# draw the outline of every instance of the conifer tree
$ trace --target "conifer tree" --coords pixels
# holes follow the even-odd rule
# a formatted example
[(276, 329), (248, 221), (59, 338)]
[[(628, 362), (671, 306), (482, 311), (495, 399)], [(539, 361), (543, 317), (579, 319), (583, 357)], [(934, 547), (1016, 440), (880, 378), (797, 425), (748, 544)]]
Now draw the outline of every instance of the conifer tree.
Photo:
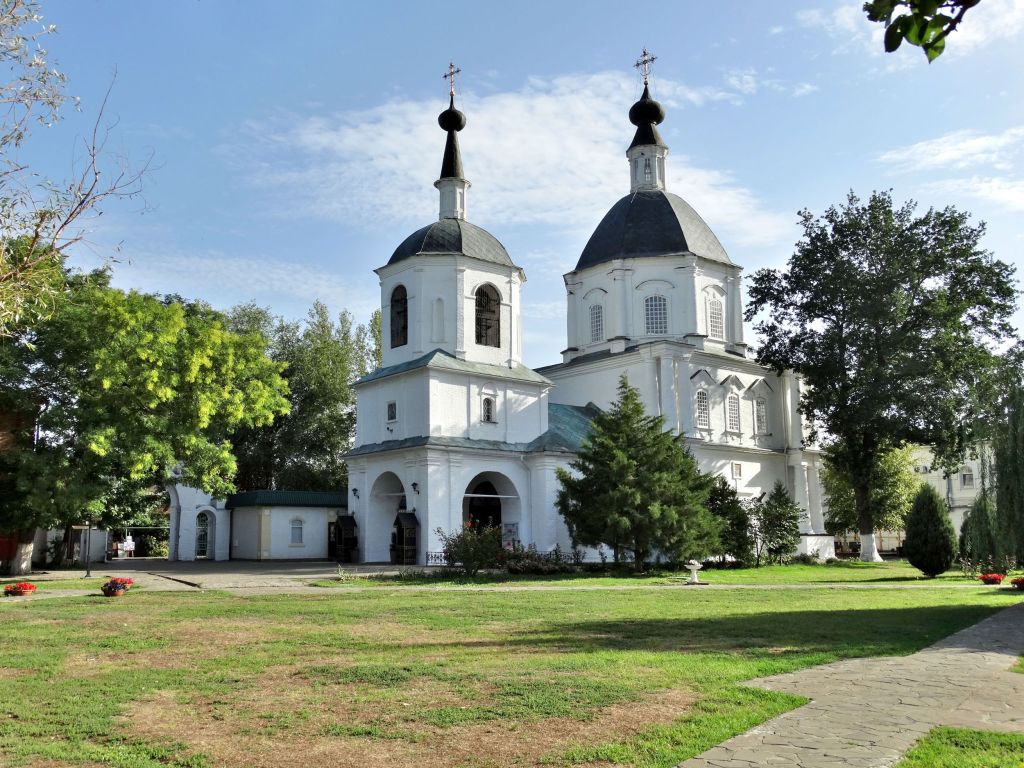
[(985, 493), (981, 493), (975, 500), (964, 519), (961, 530), (962, 550), (963, 555), (975, 561), (990, 560), (996, 557), (997, 553), (996, 520), (996, 513), (995, 506)]
[(930, 578), (937, 576), (950, 568), (954, 561), (956, 550), (956, 536), (950, 520), (946, 505), (932, 485), (925, 483), (921, 487), (907, 516), (904, 546), (904, 553), (909, 563)]
[(581, 446), (577, 459), (570, 464), (572, 471), (556, 470), (561, 484), (556, 505), (566, 522), (574, 543), (586, 546), (609, 545), (619, 562), (626, 554), (641, 571), (654, 554), (675, 562), (692, 558), (703, 559), (717, 547), (719, 524), (705, 508), (711, 478), (700, 474), (694, 459), (684, 447), (681, 438), (665, 431), (661, 416), (647, 416), (637, 391), (623, 375), (618, 386), (619, 398), (612, 408), (594, 419), (591, 433)]
[(795, 551), (800, 541), (799, 523), (807, 514), (792, 499), (782, 481), (776, 481), (771, 492), (766, 499), (754, 501), (750, 506), (750, 515), (756, 564), (759, 568), (763, 558), (781, 563), (785, 557)]
[(996, 537), (997, 547), (996, 556), (1011, 556), (1024, 563), (1024, 388), (1017, 384), (1011, 390), (1006, 402), (1004, 421), (998, 426), (995, 443), (996, 505)]
[(719, 476), (714, 481), (710, 490), (707, 503), (708, 510), (721, 521), (722, 527), (720, 534), (721, 553), (728, 556), (741, 563), (747, 563), (753, 559), (753, 543), (750, 527), (750, 516), (746, 507), (740, 499), (733, 485), (723, 477)]

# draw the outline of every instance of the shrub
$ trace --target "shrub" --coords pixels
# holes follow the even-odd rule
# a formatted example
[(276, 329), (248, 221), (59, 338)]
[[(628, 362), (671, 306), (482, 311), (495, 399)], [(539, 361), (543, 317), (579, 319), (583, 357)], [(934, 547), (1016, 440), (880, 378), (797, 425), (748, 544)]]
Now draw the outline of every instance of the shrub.
[(466, 522), (461, 530), (449, 534), (439, 527), (435, 530), (442, 543), (442, 551), (447, 565), (469, 576), (474, 576), (483, 568), (492, 568), (500, 565), (506, 554), (501, 545), (501, 530), (495, 526), (474, 526), (472, 522)]
[(566, 558), (558, 547), (554, 552), (544, 553), (538, 552), (532, 544), (527, 549), (516, 543), (511, 551), (507, 552), (503, 562), (509, 574), (527, 574), (540, 575), (576, 572), (580, 570), (582, 563), (582, 553), (579, 549), (573, 550), (571, 558)]
[(948, 570), (953, 564), (957, 548), (956, 536), (944, 502), (934, 488), (928, 484), (923, 484), (915, 497), (914, 501), (906, 520), (906, 532), (903, 551), (909, 563), (924, 573), (927, 577), (932, 578)]

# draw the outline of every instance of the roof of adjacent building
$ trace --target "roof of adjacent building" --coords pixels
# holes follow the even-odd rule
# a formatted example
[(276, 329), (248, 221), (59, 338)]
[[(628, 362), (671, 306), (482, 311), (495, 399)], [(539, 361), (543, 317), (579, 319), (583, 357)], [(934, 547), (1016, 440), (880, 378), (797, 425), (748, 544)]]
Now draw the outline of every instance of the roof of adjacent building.
[(577, 271), (600, 264), (620, 259), (677, 255), (688, 253), (726, 264), (733, 264), (718, 239), (697, 212), (679, 196), (662, 190), (633, 192), (616, 202), (599, 224), (585, 247), (575, 267)]
[(310, 507), (347, 508), (347, 494), (343, 491), (305, 491), (283, 490), (257, 490), (228, 495), (225, 504), (226, 508), (260, 507), (267, 506), (292, 507)]
[(435, 349), (418, 358), (375, 370), (356, 381), (355, 386), (378, 380), (391, 376), (423, 368), (470, 373), (500, 379), (523, 381), (539, 384), (550, 385), (550, 381), (531, 369), (518, 363), (511, 367), (463, 360), (442, 349)]
[(602, 411), (592, 403), (585, 406), (548, 403), (548, 430), (529, 443), (513, 443), (502, 441), (440, 436), (420, 436), (360, 446), (347, 453), (350, 457), (423, 446), (427, 446), (521, 453), (532, 453), (549, 452), (575, 454), (586, 437), (590, 434), (591, 422)]
[(504, 266), (515, 266), (504, 247), (496, 238), (485, 230), (462, 219), (444, 218), (416, 231), (401, 243), (388, 261), (389, 266), (416, 256), (447, 255), (462, 255), (483, 261)]

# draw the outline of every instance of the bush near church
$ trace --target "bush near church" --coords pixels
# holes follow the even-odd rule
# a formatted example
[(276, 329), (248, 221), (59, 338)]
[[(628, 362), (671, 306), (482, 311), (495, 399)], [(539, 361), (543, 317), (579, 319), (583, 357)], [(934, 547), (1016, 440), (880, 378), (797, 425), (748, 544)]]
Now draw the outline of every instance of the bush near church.
[(917, 494), (907, 518), (904, 545), (904, 553), (909, 563), (931, 579), (948, 570), (953, 564), (957, 548), (956, 534), (950, 521), (946, 505), (937, 492), (930, 484), (923, 484)]

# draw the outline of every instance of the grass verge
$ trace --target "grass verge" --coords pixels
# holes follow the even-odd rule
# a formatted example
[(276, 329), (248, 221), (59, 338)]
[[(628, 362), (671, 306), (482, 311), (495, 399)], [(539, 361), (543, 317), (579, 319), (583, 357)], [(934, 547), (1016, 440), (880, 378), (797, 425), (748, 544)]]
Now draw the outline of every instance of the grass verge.
[(895, 768), (1020, 768), (1024, 763), (1024, 735), (941, 727), (932, 731), (913, 748)]

